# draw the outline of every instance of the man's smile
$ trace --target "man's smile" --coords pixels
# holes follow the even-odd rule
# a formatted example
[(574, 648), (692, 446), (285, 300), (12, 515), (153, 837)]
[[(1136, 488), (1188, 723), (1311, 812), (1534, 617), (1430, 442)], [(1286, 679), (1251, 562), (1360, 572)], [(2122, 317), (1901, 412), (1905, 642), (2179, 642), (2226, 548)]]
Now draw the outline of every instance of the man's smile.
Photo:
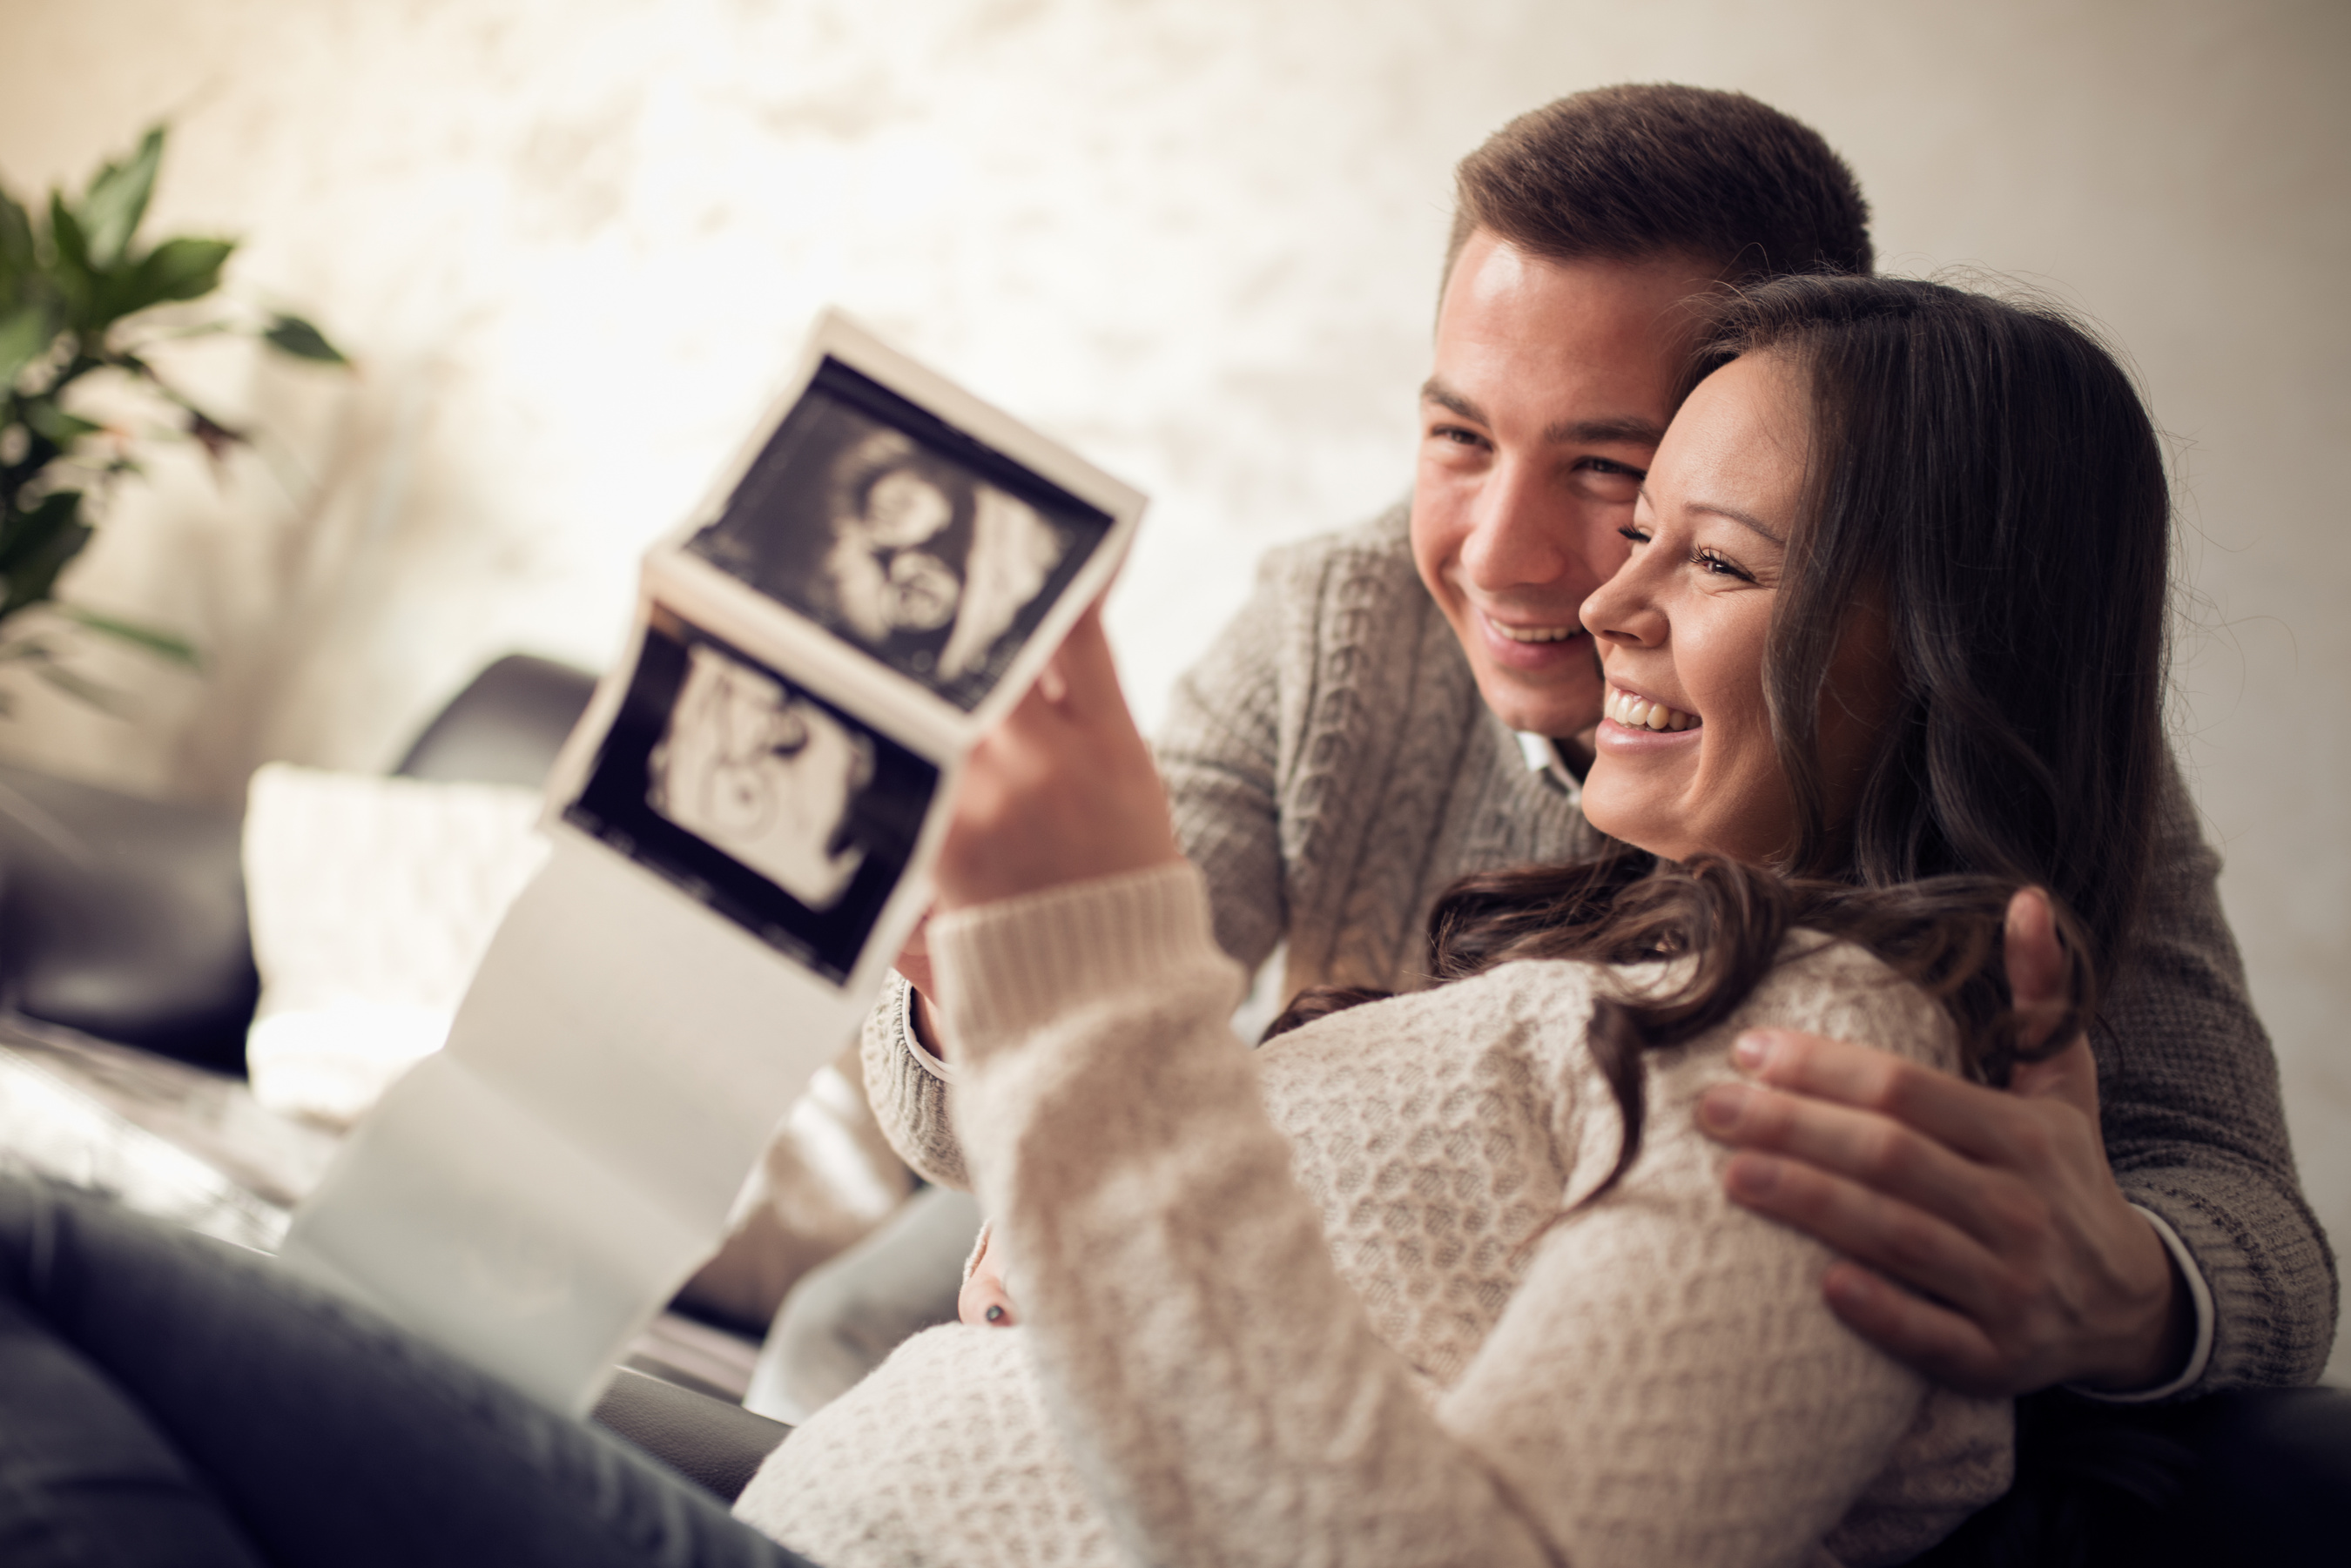
[(1481, 611), (1479, 615), (1487, 627), (1506, 640), (1520, 643), (1548, 643), (1564, 642), (1584, 633), (1582, 625), (1573, 620), (1562, 625), (1514, 625), (1502, 622)]

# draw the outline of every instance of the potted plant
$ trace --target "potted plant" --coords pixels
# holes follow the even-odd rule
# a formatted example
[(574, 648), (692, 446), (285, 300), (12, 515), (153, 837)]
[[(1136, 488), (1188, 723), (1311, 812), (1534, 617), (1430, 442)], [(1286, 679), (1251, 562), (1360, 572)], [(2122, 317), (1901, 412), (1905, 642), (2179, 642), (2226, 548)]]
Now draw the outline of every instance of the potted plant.
[[(77, 201), (52, 190), (45, 213), (35, 214), (0, 188), (0, 668), (21, 667), (82, 700), (110, 706), (113, 694), (70, 669), (57, 641), (18, 619), (36, 606), (51, 604), (71, 626), (120, 640), (176, 662), (194, 664), (194, 649), (168, 632), (56, 601), (57, 578), (93, 538), (91, 502), (98, 492), (141, 469), (135, 451), (142, 441), (172, 436), (197, 441), (216, 463), (248, 437), (209, 414), (157, 371), (147, 351), (165, 338), (249, 330), (274, 351), (318, 363), (344, 364), (345, 357), (308, 320), (282, 311), (250, 320), (158, 308), (214, 299), (235, 241), (181, 235), (142, 245), (139, 235), (164, 149), (167, 130), (159, 124), (127, 160), (103, 165)], [(107, 373), (137, 387), (158, 417), (142, 428), (102, 424), (71, 412), (68, 393), (86, 378)]]

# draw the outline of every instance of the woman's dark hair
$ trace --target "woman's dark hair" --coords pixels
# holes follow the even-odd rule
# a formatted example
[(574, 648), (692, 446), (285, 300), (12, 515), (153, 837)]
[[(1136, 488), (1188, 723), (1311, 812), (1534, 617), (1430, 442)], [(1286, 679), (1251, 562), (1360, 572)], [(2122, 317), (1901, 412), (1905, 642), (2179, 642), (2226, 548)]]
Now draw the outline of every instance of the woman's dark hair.
[[(1809, 395), (1811, 438), (1803, 500), (1766, 642), (1764, 687), (1775, 743), (1799, 815), (1799, 841), (1787, 863), (1766, 870), (1704, 857), (1676, 867), (1625, 845), (1587, 864), (1477, 873), (1455, 884), (1431, 915), (1433, 973), (1453, 980), (1518, 957), (1575, 957), (1618, 965), (1680, 955), (1694, 958), (1672, 990), (1603, 1000), (1593, 1021), (1593, 1049), (1625, 1112), (1626, 1138), (1604, 1192), (1638, 1154), (1643, 1050), (1682, 1042), (1729, 1017), (1769, 970), (1787, 931), (1803, 926), (1859, 942), (1944, 1002), (1958, 1024), (1970, 1070), (2001, 1082), (2021, 1051), (2001, 963), (2001, 916), (2013, 891), (2035, 885), (2050, 893), (2068, 960), (2073, 1016), (2047, 1037), (2050, 1051), (2069, 1040), (2124, 953), (2146, 872), (2164, 755), (2161, 726), (2169, 507), (2158, 440), (2126, 373), (2088, 333), (2058, 311), (1917, 281), (1823, 276), (1776, 278), (1718, 304), (1687, 384), (1745, 354), (1779, 357)], [(1877, 736), (1849, 823), (1827, 821), (1817, 736), (1828, 667), (1855, 604), (1875, 599), (1886, 612), (1898, 690), (1892, 717)], [(1269, 1034), (1366, 994), (1305, 994)]]

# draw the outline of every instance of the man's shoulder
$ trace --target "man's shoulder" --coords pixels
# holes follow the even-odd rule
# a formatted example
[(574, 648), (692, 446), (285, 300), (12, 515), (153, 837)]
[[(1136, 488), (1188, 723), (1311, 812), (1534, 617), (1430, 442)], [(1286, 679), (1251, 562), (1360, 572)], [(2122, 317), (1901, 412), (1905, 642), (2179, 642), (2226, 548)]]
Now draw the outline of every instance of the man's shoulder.
[(1288, 595), (1302, 591), (1322, 596), (1336, 591), (1416, 593), (1421, 591), (1409, 541), (1409, 504), (1400, 502), (1364, 522), (1269, 549), (1259, 566), (1259, 577)]

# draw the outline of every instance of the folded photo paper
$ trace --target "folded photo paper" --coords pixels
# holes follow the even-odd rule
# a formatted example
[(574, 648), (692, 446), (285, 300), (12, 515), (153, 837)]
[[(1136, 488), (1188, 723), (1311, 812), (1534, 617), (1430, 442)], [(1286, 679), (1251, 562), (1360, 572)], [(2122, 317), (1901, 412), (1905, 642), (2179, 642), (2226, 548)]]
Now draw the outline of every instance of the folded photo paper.
[(1073, 622), (1107, 586), (1143, 509), (1143, 497), (830, 312), (820, 319), (787, 392), (694, 514), (646, 554), (628, 651), (601, 684), (549, 780), (543, 821), (550, 854), (491, 940), (443, 1050), (399, 1082), (360, 1125), (291, 1228), (285, 1257), (561, 1409), (589, 1409), (622, 1350), (717, 1244), (744, 1181), (799, 1089), (857, 1030), (929, 897), (927, 874), (962, 758), (1031, 684)]

